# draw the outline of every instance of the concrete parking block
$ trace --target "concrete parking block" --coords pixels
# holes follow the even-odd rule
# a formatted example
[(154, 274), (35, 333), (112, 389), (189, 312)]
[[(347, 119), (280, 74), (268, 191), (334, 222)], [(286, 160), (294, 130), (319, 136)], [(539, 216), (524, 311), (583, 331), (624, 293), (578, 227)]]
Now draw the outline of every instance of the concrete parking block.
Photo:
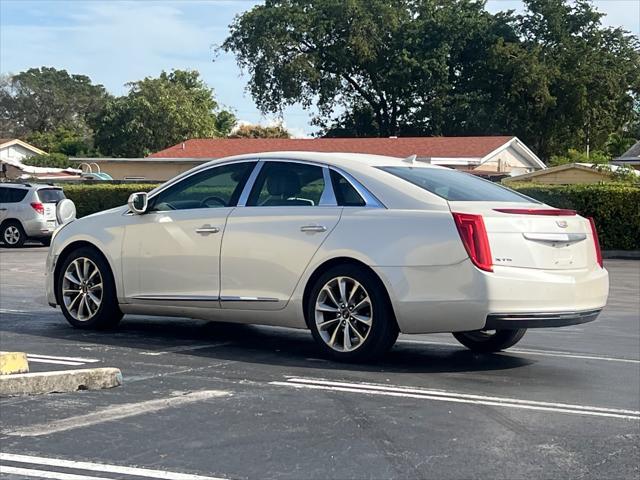
[(118, 368), (93, 368), (91, 369), (83, 369), (7, 375), (0, 376), (0, 396), (30, 395), (50, 393), (62, 393), (83, 390), (96, 390), (116, 387), (122, 385), (122, 374)]
[(22, 352), (0, 352), (0, 375), (5, 375), (27, 373), (29, 372), (27, 357), (26, 353)]

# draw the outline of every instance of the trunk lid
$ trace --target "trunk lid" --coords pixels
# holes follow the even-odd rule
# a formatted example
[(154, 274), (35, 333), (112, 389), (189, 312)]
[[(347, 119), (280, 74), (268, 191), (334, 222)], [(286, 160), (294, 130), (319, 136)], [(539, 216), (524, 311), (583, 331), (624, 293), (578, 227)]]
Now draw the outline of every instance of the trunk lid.
[[(552, 215), (532, 214), (537, 210), (554, 210), (543, 204), (516, 202), (449, 202), (452, 211), (456, 212), (482, 215), (486, 229), (494, 266), (530, 268), (549, 270), (570, 270), (592, 268), (596, 265), (596, 252), (589, 220), (577, 215)], [(496, 209), (534, 210), (534, 212), (520, 213), (503, 213)]]

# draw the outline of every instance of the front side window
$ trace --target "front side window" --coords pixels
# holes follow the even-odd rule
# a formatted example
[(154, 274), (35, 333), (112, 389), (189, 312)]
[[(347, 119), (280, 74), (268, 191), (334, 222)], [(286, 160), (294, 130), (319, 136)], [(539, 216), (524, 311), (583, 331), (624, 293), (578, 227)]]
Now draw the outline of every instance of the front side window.
[(214, 208), (231, 207), (236, 205), (246, 181), (256, 162), (244, 162), (214, 167), (195, 174), (185, 179), (161, 192), (153, 199), (150, 211), (162, 211), (207, 208)]
[(489, 181), (481, 179), (473, 175), (445, 168), (408, 167), (393, 167), (379, 167), (380, 169), (405, 180), (449, 201), (482, 201), (540, 203), (535, 200)]
[(325, 187), (323, 168), (318, 166), (288, 162), (266, 162), (257, 178), (251, 193), (246, 206), (319, 206)]

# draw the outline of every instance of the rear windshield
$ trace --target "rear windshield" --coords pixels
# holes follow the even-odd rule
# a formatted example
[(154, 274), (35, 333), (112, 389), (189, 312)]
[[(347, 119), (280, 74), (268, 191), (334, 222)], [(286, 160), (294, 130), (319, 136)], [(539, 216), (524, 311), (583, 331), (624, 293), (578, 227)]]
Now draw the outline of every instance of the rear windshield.
[(61, 189), (39, 189), (37, 192), (38, 197), (42, 203), (57, 203), (66, 197)]
[(540, 203), (530, 198), (494, 183), (477, 177), (473, 175), (449, 169), (434, 168), (394, 167), (380, 167), (380, 169), (405, 180), (449, 201), (482, 201)]

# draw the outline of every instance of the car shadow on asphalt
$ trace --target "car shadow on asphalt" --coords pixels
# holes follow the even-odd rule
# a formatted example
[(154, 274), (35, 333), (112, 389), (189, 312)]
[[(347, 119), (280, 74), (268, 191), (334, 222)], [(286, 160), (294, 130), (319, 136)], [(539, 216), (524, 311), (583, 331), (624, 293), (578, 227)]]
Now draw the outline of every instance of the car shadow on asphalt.
[(461, 346), (399, 343), (381, 359), (370, 363), (341, 363), (323, 359), (309, 331), (282, 328), (171, 318), (126, 316), (117, 329), (105, 331), (78, 330), (68, 326), (60, 314), (59, 320), (45, 322), (35, 331), (30, 328), (28, 334), (71, 341), (141, 350), (148, 352), (168, 352), (174, 355), (186, 355), (220, 360), (286, 367), (297, 367), (313, 369), (334, 369), (369, 372), (436, 373), (491, 371), (517, 368), (533, 364), (533, 360), (512, 355), (496, 354), (477, 354)]

